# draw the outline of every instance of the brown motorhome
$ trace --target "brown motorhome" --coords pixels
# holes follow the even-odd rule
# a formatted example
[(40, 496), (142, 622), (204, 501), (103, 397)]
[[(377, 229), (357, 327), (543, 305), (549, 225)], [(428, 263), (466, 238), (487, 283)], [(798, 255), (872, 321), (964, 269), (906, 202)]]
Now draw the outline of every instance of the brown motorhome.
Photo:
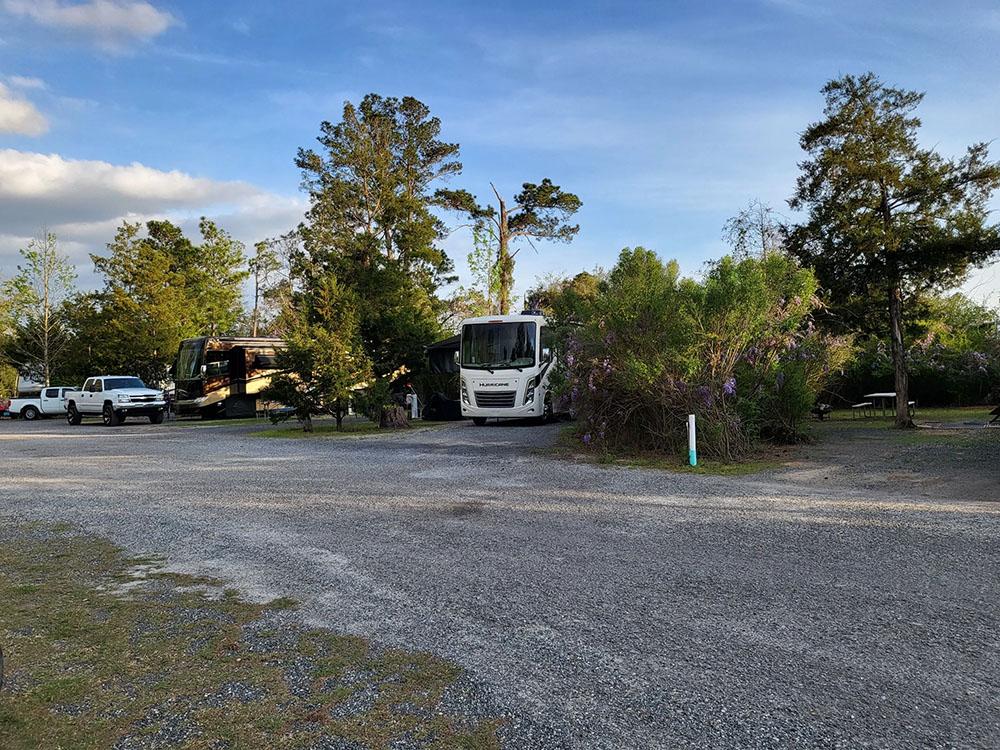
[(253, 416), (259, 408), (258, 399), (260, 391), (268, 385), (275, 370), (275, 355), (286, 343), (280, 338), (201, 337), (181, 341), (173, 372), (176, 389), (175, 407), (179, 415), (198, 415), (204, 418)]

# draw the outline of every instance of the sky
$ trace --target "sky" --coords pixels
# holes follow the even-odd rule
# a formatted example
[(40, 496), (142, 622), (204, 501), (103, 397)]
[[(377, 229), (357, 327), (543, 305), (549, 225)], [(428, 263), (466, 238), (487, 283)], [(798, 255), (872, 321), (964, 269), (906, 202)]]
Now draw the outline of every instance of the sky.
[[(338, 121), (343, 104), (371, 93), (419, 98), (442, 122), (442, 138), (460, 144), (464, 172), (448, 182), (486, 198), (491, 180), (507, 196), (547, 176), (582, 199), (579, 236), (569, 245), (541, 243), (518, 254), (517, 285), (522, 292), (541, 275), (612, 266), (621, 248), (642, 245), (678, 261), (689, 276), (726, 252), (721, 226), (754, 198), (786, 214), (802, 154), (798, 134), (822, 115), (822, 84), (844, 74), (874, 71), (890, 84), (925, 92), (921, 141), (956, 157), (971, 143), (1000, 139), (1000, 6), (995, 2), (939, 2), (760, 0), (701, 2), (410, 2), (103, 0), (0, 0), (0, 277), (13, 273), (19, 248), (45, 229), (56, 233), (87, 287), (96, 283), (88, 253), (102, 253), (122, 219), (170, 218), (193, 232), (201, 214), (214, 219), (247, 245), (295, 227), (307, 205), (293, 161), (298, 147), (313, 147), (322, 120)], [(1000, 305), (1000, 264), (977, 272), (965, 288), (973, 296)], [(456, 231), (444, 243), (460, 275), (467, 280), (468, 233)]]

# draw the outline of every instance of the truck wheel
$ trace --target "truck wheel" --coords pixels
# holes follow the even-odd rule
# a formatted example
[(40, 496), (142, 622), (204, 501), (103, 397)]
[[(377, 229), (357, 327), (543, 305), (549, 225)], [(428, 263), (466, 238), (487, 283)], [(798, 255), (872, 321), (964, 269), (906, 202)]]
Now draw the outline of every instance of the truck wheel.
[(74, 426), (80, 425), (82, 421), (82, 416), (76, 408), (75, 404), (69, 404), (67, 411), (67, 423)]
[(164, 420), (164, 412), (157, 412), (149, 415), (149, 422), (152, 424), (161, 424)]
[(114, 409), (110, 403), (104, 405), (102, 412), (102, 420), (106, 426), (118, 426), (121, 421), (119, 413)]
[(477, 426), (484, 426), (487, 422), (487, 418), (483, 417), (473, 417), (473, 423)]
[(23, 408), (21, 412), (21, 417), (26, 420), (31, 421), (39, 419), (40, 414), (37, 408), (31, 405), (29, 405)]

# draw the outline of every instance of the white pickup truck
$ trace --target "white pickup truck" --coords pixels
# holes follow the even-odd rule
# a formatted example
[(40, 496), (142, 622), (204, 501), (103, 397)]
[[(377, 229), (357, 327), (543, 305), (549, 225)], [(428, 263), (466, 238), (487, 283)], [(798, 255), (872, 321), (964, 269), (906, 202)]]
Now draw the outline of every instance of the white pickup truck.
[(146, 416), (153, 425), (163, 422), (166, 405), (163, 391), (149, 388), (138, 378), (130, 376), (95, 376), (87, 379), (82, 389), (68, 391), (65, 395), (67, 421), (72, 425), (79, 425), (84, 416), (101, 416), (105, 425), (114, 426), (121, 424), (130, 416)]
[(17, 417), (27, 420), (35, 420), (45, 417), (62, 416), (66, 413), (65, 404), (65, 394), (73, 389), (65, 387), (48, 387), (42, 389), (38, 396), (11, 399), (5, 407), (0, 407), (12, 417)]

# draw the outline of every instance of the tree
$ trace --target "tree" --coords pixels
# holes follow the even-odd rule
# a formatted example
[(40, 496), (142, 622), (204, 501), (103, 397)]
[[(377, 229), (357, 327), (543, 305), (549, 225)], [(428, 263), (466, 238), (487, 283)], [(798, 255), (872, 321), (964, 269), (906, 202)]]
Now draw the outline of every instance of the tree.
[(410, 97), (397, 99), (368, 94), (358, 106), (345, 102), (340, 123), (323, 122), (318, 140), (322, 151), (300, 149), (296, 158), (311, 204), (301, 231), (303, 247), (295, 259), (293, 273), (305, 292), (331, 272), (340, 284), (352, 290), (357, 303), (361, 337), (379, 375), (389, 373), (402, 366), (415, 369), (423, 363), (423, 349), (440, 331), (438, 320), (443, 306), (436, 293), (440, 285), (451, 280), (452, 264), (438, 243), (444, 236), (444, 226), (431, 210), (431, 185), (461, 171), (457, 145), (440, 140), (440, 122), (422, 102)]
[(254, 247), (255, 252), (248, 262), (249, 269), (253, 283), (253, 305), (251, 313), (251, 336), (257, 337), (262, 321), (262, 314), (266, 320), (265, 308), (270, 296), (276, 286), (276, 280), (279, 273), (282, 269), (282, 265), (274, 246), (277, 241), (270, 239), (256, 243)]
[(291, 406), (302, 423), (304, 431), (312, 432), (312, 416), (320, 414), (332, 414), (339, 430), (353, 391), (371, 377), (371, 365), (361, 342), (356, 305), (352, 293), (341, 285), (333, 275), (327, 274), (315, 284), (310, 293), (298, 295), (293, 305), (285, 311), (287, 348), (277, 353), (276, 364), (280, 371), (261, 395)]
[(76, 272), (68, 257), (59, 251), (56, 235), (46, 232), (40, 238), (32, 240), (20, 253), (25, 264), (18, 266), (18, 272), (3, 288), (10, 331), (3, 348), (3, 359), (21, 373), (41, 381), (46, 386), (50, 385), (53, 375), (63, 358), (69, 339), (62, 315), (64, 303), (75, 293)]
[(732, 249), (733, 256), (739, 259), (755, 256), (762, 257), (774, 252), (781, 252), (784, 248), (784, 229), (775, 210), (757, 199), (753, 199), (740, 212), (725, 223), (722, 234)]
[(209, 220), (202, 218), (199, 224), (202, 243), (195, 245), (180, 228), (168, 221), (150, 221), (145, 224), (122, 222), (105, 256), (91, 255), (96, 271), (104, 277), (104, 289), (85, 300), (77, 318), (80, 330), (89, 332), (84, 336), (78, 335), (77, 347), (87, 347), (89, 367), (107, 371), (124, 371), (156, 382), (165, 378), (182, 339), (200, 335), (217, 335), (231, 332), (241, 315), (242, 282), (248, 274), (243, 269), (243, 249), (241, 244)]
[(249, 273), (245, 270), (245, 249), (243, 244), (203, 216), (198, 223), (202, 240), (200, 245), (195, 246), (186, 241), (178, 244), (179, 248), (192, 248), (194, 252), (191, 257), (179, 256), (177, 270), (183, 275), (186, 294), (191, 304), (193, 330), (210, 335), (218, 335), (231, 332), (242, 314), (242, 285)]
[(134, 374), (151, 382), (163, 381), (182, 339), (201, 333), (194, 322), (196, 316), (185, 286), (184, 261), (197, 252), (178, 228), (168, 222), (150, 222), (146, 225), (147, 235), (143, 237), (141, 224), (123, 222), (108, 247), (108, 256), (90, 255), (97, 271), (104, 276), (104, 288), (93, 296), (81, 326), (82, 331), (91, 330), (93, 334), (81, 339), (78, 346), (87, 346), (89, 354), (89, 366), (96, 370)]
[(13, 298), (13, 294), (9, 293), (7, 284), (2, 284), (0, 288), (3, 292), (0, 296), (0, 399), (12, 397), (16, 394), (18, 376), (16, 368), (10, 365), (4, 354), (8, 345), (14, 337), (16, 325), (16, 319), (14, 313), (15, 302)]
[(576, 325), (590, 318), (590, 308), (599, 291), (599, 286), (606, 276), (604, 270), (596, 269), (592, 272), (580, 272), (571, 278), (555, 275), (550, 275), (538, 280), (535, 287), (527, 292), (525, 298), (528, 309), (541, 310), (557, 328)]
[(497, 243), (496, 267), (498, 276), (499, 310), (501, 314), (508, 314), (513, 290), (514, 259), (519, 249), (512, 250), (512, 244), (521, 238), (529, 243), (533, 240), (571, 241), (579, 231), (579, 225), (571, 225), (567, 223), (583, 204), (575, 194), (564, 191), (545, 177), (540, 184), (523, 183), (522, 190), (509, 205), (491, 182), (491, 187), (497, 202), (496, 206), (483, 206), (466, 190), (437, 190), (436, 201), (441, 205), (469, 216), (479, 229), (486, 228)]
[(467, 256), (467, 261), (473, 280), (473, 289), (480, 292), (485, 302), (485, 310), (482, 314), (486, 315), (494, 313), (504, 306), (501, 296), (501, 282), (497, 257), (497, 252), (495, 236), (484, 227), (473, 227), (473, 249)]
[(896, 426), (911, 426), (907, 408), (909, 391), (904, 334), (904, 298), (922, 289), (951, 287), (960, 283), (972, 266), (986, 261), (1000, 249), (996, 228), (987, 225), (987, 201), (1000, 182), (1000, 166), (989, 161), (987, 143), (975, 144), (958, 160), (950, 160), (917, 144), (920, 120), (913, 114), (924, 94), (886, 86), (874, 73), (831, 80), (822, 90), (826, 101), (823, 120), (809, 125), (799, 141), (809, 157), (800, 164), (801, 172), (790, 207), (807, 212), (806, 220), (791, 231), (788, 248), (815, 271), (837, 305), (862, 299), (867, 310), (887, 309), (897, 404)]
[(473, 249), (467, 256), (467, 261), (472, 277), (471, 287), (460, 286), (449, 299), (447, 311), (442, 315), (442, 327), (449, 330), (456, 330), (463, 319), (496, 314), (502, 306), (499, 300), (500, 292), (500, 281), (496, 259), (495, 241), (486, 227), (473, 227)]

